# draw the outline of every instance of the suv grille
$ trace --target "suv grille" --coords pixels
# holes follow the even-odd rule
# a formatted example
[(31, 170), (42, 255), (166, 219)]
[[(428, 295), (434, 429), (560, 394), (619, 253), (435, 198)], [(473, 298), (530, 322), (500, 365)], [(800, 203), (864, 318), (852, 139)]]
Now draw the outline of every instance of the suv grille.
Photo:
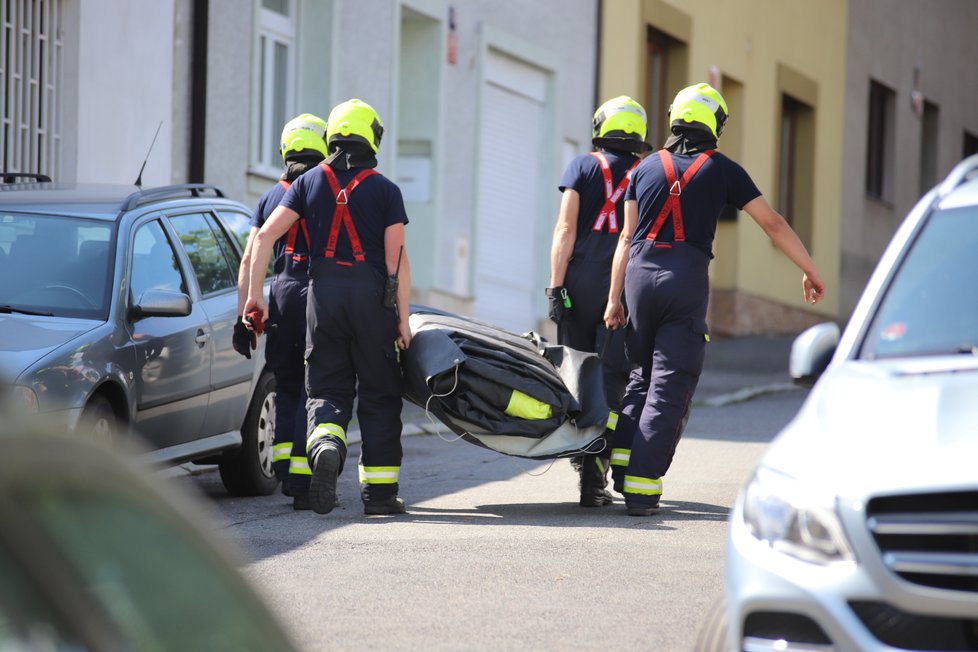
[(978, 593), (978, 491), (965, 492), (895, 496), (871, 499), (867, 508), (867, 523), (882, 554), (884, 564), (893, 572), (905, 580), (922, 585), (951, 590)]

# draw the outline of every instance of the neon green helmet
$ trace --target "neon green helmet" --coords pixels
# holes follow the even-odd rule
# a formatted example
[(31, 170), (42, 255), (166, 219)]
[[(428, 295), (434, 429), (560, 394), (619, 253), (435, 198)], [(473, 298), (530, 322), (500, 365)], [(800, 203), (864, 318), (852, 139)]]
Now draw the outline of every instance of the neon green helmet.
[(593, 118), (592, 141), (596, 147), (634, 151), (644, 151), (651, 148), (645, 141), (647, 133), (647, 118), (645, 110), (638, 102), (627, 96), (619, 96), (605, 102), (596, 111)]
[(369, 145), (373, 152), (377, 154), (383, 132), (383, 125), (377, 112), (368, 104), (358, 99), (351, 99), (334, 107), (327, 120), (327, 141), (330, 151), (334, 150), (339, 143), (346, 142), (357, 142)]
[(303, 153), (308, 154), (310, 150), (317, 152), (324, 158), (328, 155), (326, 139), (327, 124), (320, 117), (308, 113), (304, 113), (292, 119), (284, 126), (281, 136), (280, 151), (284, 161), (289, 153)]
[(725, 101), (718, 91), (708, 84), (700, 83), (683, 89), (677, 94), (670, 107), (669, 116), (670, 126), (680, 126), (696, 123), (706, 127), (717, 139), (721, 134), (728, 116), (728, 109)]

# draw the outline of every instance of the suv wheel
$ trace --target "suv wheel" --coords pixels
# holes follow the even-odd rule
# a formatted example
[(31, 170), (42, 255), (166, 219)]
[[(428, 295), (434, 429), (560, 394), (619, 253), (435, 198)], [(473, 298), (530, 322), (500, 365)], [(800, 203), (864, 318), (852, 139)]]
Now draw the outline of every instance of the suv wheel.
[(726, 602), (723, 598), (719, 598), (712, 605), (702, 625), (695, 648), (695, 652), (724, 652), (726, 648), (726, 639), (728, 626), (726, 608)]
[(233, 495), (246, 496), (269, 495), (275, 491), (278, 481), (273, 472), (271, 463), (274, 433), (274, 413), (275, 385), (274, 376), (269, 372), (264, 372), (260, 378), (241, 429), (242, 443), (239, 448), (223, 453), (219, 462), (220, 475), (226, 489)]

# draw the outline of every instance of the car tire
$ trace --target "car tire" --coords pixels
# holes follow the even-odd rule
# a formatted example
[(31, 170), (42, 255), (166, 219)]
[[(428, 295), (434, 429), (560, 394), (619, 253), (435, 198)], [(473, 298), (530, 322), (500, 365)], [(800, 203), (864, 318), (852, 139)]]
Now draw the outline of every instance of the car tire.
[(693, 652), (726, 652), (726, 641), (728, 626), (727, 620), (726, 601), (721, 598), (714, 602), (707, 614), (706, 618), (700, 631)]
[(104, 445), (110, 446), (116, 443), (119, 436), (119, 420), (108, 399), (101, 395), (96, 395), (90, 399), (83, 412), (78, 425), (78, 432), (83, 436)]
[(274, 492), (278, 485), (278, 481), (273, 472), (271, 463), (274, 434), (274, 418), (275, 383), (274, 376), (269, 372), (265, 372), (259, 379), (241, 429), (242, 443), (240, 447), (223, 453), (218, 464), (222, 482), (229, 493), (236, 496), (253, 496), (268, 495)]

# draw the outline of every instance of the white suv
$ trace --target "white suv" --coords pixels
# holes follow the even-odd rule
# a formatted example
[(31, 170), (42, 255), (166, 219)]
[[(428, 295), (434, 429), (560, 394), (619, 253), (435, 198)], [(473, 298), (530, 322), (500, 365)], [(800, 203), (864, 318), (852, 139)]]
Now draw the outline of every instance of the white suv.
[(741, 493), (730, 520), (726, 565), (726, 623), (712, 622), (714, 649), (760, 651), (978, 650), (978, 155), (957, 165), (942, 184), (921, 199), (898, 230), (872, 276), (842, 336), (834, 324), (820, 324), (800, 335), (791, 349), (791, 373), (799, 384), (815, 384), (799, 413), (773, 441)]

